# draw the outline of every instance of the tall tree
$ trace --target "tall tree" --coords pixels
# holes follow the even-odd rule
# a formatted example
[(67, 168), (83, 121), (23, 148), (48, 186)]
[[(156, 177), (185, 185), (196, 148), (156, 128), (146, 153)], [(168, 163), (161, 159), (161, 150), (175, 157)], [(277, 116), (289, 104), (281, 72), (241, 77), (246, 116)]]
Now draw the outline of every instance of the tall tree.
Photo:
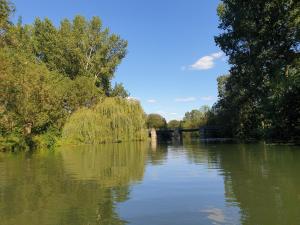
[(79, 76), (85, 76), (94, 78), (96, 86), (104, 90), (105, 94), (110, 95), (111, 85), (111, 81), (118, 66), (126, 54), (127, 42), (116, 35), (109, 32), (108, 28), (103, 28), (101, 21), (99, 17), (93, 17), (89, 22), (83, 16), (76, 16), (73, 21), (63, 20), (58, 28), (54, 26), (52, 22), (47, 18), (43, 20), (37, 18), (33, 25), (24, 25), (19, 24), (11, 29), (9, 33), (10, 38), (8, 42), (15, 48), (17, 48), (21, 51), (26, 51), (30, 55), (34, 55), (36, 60), (45, 63), (48, 69), (52, 71), (56, 71), (63, 74), (71, 79), (74, 79)]
[(9, 18), (14, 11), (14, 7), (11, 3), (10, 1), (6, 0), (0, 0), (0, 45), (2, 45), (4, 40), (3, 40), (5, 32), (6, 32), (10, 24), (11, 24)]
[[(298, 107), (300, 103), (299, 95), (297, 95), (299, 88), (299, 66), (300, 36), (300, 2), (295, 0), (223, 0), (218, 9), (218, 14), (220, 18), (220, 23), (219, 28), (225, 31), (215, 38), (216, 42), (226, 54), (229, 58), (229, 63), (231, 64), (230, 75), (226, 82), (225, 89), (226, 95), (222, 94), (218, 105), (226, 109), (237, 123), (232, 126), (236, 135), (247, 137), (260, 137), (275, 129), (279, 130), (283, 128), (288, 128), (285, 132), (291, 132), (296, 136), (297, 128), (297, 119), (299, 114), (291, 116), (289, 110), (292, 107)], [(292, 95), (297, 97), (290, 105), (284, 106), (278, 103), (287, 95)], [(289, 125), (282, 124), (287, 120)], [(293, 123), (289, 120), (297, 118)], [(274, 114), (278, 109), (280, 112)]]
[(53, 147), (56, 138), (60, 136), (62, 128), (70, 114), (83, 107), (90, 108), (106, 96), (116, 96), (124, 98), (129, 95), (121, 83), (111, 87), (111, 81), (117, 67), (125, 55), (127, 43), (118, 36), (110, 33), (107, 28), (103, 28), (99, 18), (95, 17), (88, 21), (83, 17), (78, 16), (72, 21), (64, 20), (59, 27), (54, 26), (50, 19), (41, 20), (37, 18), (32, 25), (23, 25), (20, 18), (17, 24), (10, 23), (9, 18), (14, 9), (10, 2), (6, 0), (0, 0), (0, 106), (0, 150), (25, 148), (29, 146)]

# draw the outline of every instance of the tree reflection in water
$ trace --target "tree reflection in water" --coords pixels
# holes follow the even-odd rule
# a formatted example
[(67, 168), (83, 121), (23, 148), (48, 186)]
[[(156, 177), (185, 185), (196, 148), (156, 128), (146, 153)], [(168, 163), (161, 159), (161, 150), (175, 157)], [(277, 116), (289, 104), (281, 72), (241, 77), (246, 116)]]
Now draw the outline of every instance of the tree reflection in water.
[(38, 225), (42, 224), (77, 225), (119, 225), (127, 223), (120, 219), (116, 211), (116, 203), (124, 201), (129, 198), (130, 189), (129, 187), (131, 183), (140, 181), (143, 177), (146, 155), (147, 143), (125, 143), (114, 145), (84, 146), (73, 148), (63, 148), (55, 152), (41, 152), (34, 154), (0, 155), (0, 176), (6, 179), (0, 179), (0, 212), (1, 224), (10, 225), (23, 224)]
[[(166, 224), (166, 220), (170, 224), (242, 224), (247, 225), (260, 224), (267, 225), (300, 224), (300, 215), (299, 211), (300, 201), (300, 154), (299, 147), (277, 146), (269, 146), (262, 144), (249, 144), (245, 145), (231, 144), (207, 144), (184, 142), (184, 144), (152, 145), (148, 143), (127, 143), (111, 145), (85, 146), (64, 148), (54, 151), (43, 151), (32, 154), (0, 154), (0, 224), (9, 225), (27, 224), (32, 225), (121, 225), (128, 223), (121, 218), (126, 218), (130, 224)], [(158, 177), (152, 178), (153, 171), (159, 173)], [(133, 189), (133, 184), (142, 183)], [(147, 172), (144, 178), (146, 163)]]
[(220, 174), (224, 177), (224, 182), (225, 196), (228, 206), (236, 206), (240, 208), (240, 223), (245, 225), (262, 224), (267, 225), (300, 224), (300, 176), (299, 178), (300, 165), (299, 161), (300, 157), (300, 153), (299, 148), (290, 146), (276, 146), (261, 144), (249, 144), (245, 145), (229, 144), (213, 144), (203, 145), (205, 144), (192, 145), (186, 144), (185, 149), (191, 162), (205, 164), (212, 169), (218, 169)]

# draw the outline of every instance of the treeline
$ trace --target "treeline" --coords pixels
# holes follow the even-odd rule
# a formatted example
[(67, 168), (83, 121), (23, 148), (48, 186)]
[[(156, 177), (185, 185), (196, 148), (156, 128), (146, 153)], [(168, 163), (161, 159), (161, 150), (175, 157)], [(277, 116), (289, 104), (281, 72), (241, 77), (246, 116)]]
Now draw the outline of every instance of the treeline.
[(266, 139), (288, 141), (300, 141), (300, 2), (296, 0), (223, 0), (217, 9), (220, 21), (219, 28), (224, 32), (214, 38), (216, 43), (228, 56), (231, 67), (230, 74), (218, 78), (219, 101), (213, 106), (214, 122), (224, 127), (224, 134), (245, 139)]
[[(12, 149), (42, 147), (52, 147), (61, 133), (67, 119), (75, 112), (82, 107), (91, 108), (102, 103), (103, 98), (111, 97), (124, 98), (129, 95), (121, 84), (116, 84), (113, 88), (111, 81), (118, 66), (126, 54), (127, 42), (118, 36), (109, 32), (108, 28), (103, 28), (100, 18), (94, 17), (89, 21), (81, 16), (76, 16), (72, 21), (64, 19), (57, 28), (49, 19), (42, 20), (38, 18), (30, 25), (23, 25), (20, 18), (17, 24), (10, 22), (10, 17), (15, 11), (14, 6), (7, 0), (0, 0), (0, 126), (0, 149)], [(124, 108), (127, 103), (122, 102)], [(133, 104), (128, 102), (129, 107)]]
[[(162, 116), (158, 114), (151, 114), (147, 115), (147, 125), (148, 129), (154, 128), (161, 131), (159, 137), (160, 135), (160, 140), (165, 141), (169, 140), (173, 137), (171, 137), (169, 132), (164, 132), (168, 130), (181, 129), (188, 129), (199, 128), (202, 126), (211, 125), (215, 125), (212, 122), (213, 114), (210, 107), (206, 105), (204, 105), (198, 109), (194, 109), (190, 111), (185, 113), (184, 117), (180, 120), (171, 120), (167, 122), (165, 118)], [(199, 132), (184, 132), (183, 135), (186, 138), (199, 138)], [(215, 134), (213, 135), (217, 136), (220, 134)]]
[(222, 136), (238, 138), (244, 140), (257, 140), (262, 139), (274, 141), (295, 142), (300, 142), (300, 2), (296, 0), (222, 0), (217, 10), (220, 22), (219, 27), (223, 32), (215, 38), (215, 42), (225, 53), (231, 67), (228, 75), (218, 77), (218, 100), (211, 109), (193, 110), (185, 114), (182, 121), (173, 120), (167, 124), (164, 118), (156, 114), (148, 116), (148, 126), (160, 129), (173, 128), (194, 128), (203, 125), (216, 125), (222, 129)]
[(154, 128), (157, 129), (167, 129), (188, 128), (198, 128), (205, 125), (213, 124), (216, 122), (214, 121), (213, 120), (214, 116), (212, 112), (210, 107), (206, 105), (203, 106), (199, 108), (201, 109), (194, 109), (188, 112), (186, 112), (182, 120), (170, 120), (168, 123), (164, 117), (158, 114), (149, 114), (147, 117), (147, 125), (148, 129)]

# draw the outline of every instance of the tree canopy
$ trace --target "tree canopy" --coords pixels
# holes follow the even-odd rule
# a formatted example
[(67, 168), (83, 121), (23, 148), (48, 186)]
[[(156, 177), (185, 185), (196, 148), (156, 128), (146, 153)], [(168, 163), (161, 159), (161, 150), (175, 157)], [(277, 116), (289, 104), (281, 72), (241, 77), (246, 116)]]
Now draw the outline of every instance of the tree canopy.
[(186, 112), (184, 117), (182, 121), (182, 127), (185, 128), (198, 128), (201, 126), (206, 124), (208, 120), (208, 115), (210, 108), (207, 106), (203, 106), (198, 110), (199, 109), (195, 109), (189, 112)]
[(152, 128), (161, 129), (166, 128), (167, 123), (165, 118), (158, 114), (149, 114), (147, 117), (147, 126), (148, 128)]
[(64, 19), (58, 27), (54, 26), (51, 20), (47, 19), (42, 20), (38, 18), (31, 24), (23, 25), (21, 19), (14, 25), (9, 19), (14, 10), (14, 6), (7, 0), (0, 0), (0, 96), (0, 149), (12, 149), (34, 147), (38, 146), (51, 147), (58, 137), (68, 117), (82, 107), (91, 108), (102, 99), (109, 96), (125, 98), (129, 95), (121, 83), (112, 85), (112, 79), (117, 68), (126, 54), (127, 42), (117, 35), (110, 32), (108, 28), (104, 28), (99, 17), (93, 17), (90, 21), (81, 16), (76, 16), (72, 21)]
[(107, 96), (110, 94), (111, 82), (117, 67), (126, 54), (127, 42), (121, 39), (118, 35), (110, 34), (108, 28), (104, 28), (99, 17), (94, 17), (89, 21), (81, 16), (77, 16), (71, 21), (64, 18), (59, 27), (55, 27), (50, 19), (46, 19), (42, 20), (37, 18), (32, 25), (22, 25), (20, 21), (16, 26), (12, 26), (7, 33), (9, 44), (20, 51), (24, 51), (36, 60), (45, 64), (50, 71), (55, 71), (62, 74), (71, 79), (74, 79), (80, 76), (94, 77), (96, 86), (103, 89)]
[(232, 131), (232, 135), (244, 138), (263, 138), (295, 139), (299, 138), (300, 118), (300, 76), (299, 72), (300, 44), (300, 2), (295, 0), (256, 0), (252, 1), (242, 0), (223, 0), (217, 9), (220, 20), (219, 28), (224, 32), (215, 37), (216, 42), (229, 58), (229, 63), (231, 64), (230, 75), (218, 78), (219, 88), (219, 100), (213, 110), (219, 115), (220, 121)]
[(171, 129), (180, 128), (181, 126), (181, 121), (177, 120), (170, 120), (167, 125), (167, 127)]

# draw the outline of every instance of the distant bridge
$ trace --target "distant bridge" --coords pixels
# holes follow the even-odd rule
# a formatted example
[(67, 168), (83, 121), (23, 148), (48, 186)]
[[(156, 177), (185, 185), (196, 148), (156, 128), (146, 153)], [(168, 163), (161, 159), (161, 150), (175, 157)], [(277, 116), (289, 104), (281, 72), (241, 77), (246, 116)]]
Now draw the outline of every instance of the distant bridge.
[(183, 133), (186, 132), (199, 132), (199, 135), (200, 139), (219, 138), (220, 136), (221, 131), (221, 127), (219, 126), (202, 126), (198, 128), (189, 128), (165, 129), (158, 129), (160, 130), (151, 129), (150, 133), (150, 137), (152, 138), (156, 137), (159, 139), (170, 139), (172, 138), (178, 140), (182, 140)]

